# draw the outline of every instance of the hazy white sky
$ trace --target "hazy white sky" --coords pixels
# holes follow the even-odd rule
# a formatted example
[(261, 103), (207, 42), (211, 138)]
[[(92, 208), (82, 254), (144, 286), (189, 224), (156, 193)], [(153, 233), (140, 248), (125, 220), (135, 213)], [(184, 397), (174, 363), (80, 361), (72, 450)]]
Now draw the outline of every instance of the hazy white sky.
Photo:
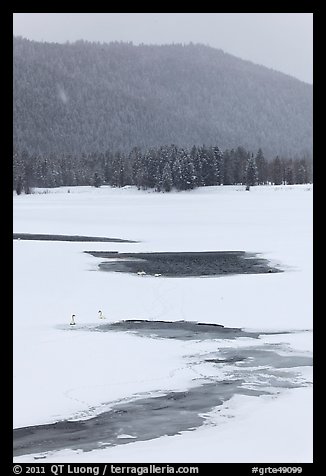
[(33, 40), (56, 42), (74, 41), (80, 39), (103, 42), (118, 41), (131, 41), (135, 44), (143, 43), (150, 44), (187, 43), (191, 42), (207, 44), (239, 57), (289, 74), (309, 83), (313, 82), (313, 13), (308, 13), (13, 13), (13, 35), (20, 35)]

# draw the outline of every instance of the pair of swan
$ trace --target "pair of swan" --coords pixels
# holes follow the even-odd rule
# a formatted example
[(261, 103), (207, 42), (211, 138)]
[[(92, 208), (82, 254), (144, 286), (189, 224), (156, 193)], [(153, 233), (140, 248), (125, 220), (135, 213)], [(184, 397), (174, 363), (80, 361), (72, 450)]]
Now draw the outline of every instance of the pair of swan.
[[(146, 275), (146, 272), (144, 271), (139, 271), (138, 270), (137, 275), (142, 276)], [(154, 274), (155, 277), (158, 277), (162, 275), (159, 273)]]
[[(75, 318), (76, 317), (75, 314), (72, 314), (70, 323), (71, 327), (72, 325), (76, 325)], [(102, 312), (103, 311), (99, 310), (98, 313), (100, 319), (105, 319), (105, 317)]]

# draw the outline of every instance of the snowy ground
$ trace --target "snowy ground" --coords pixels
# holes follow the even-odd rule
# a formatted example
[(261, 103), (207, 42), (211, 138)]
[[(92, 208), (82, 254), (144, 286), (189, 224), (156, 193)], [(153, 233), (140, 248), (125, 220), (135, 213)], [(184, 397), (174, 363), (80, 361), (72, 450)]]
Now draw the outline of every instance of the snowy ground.
[[(252, 330), (298, 330), (294, 333), (262, 337), (263, 342), (288, 344), (288, 351), (308, 355), (312, 350), (312, 320), (312, 185), (281, 187), (253, 187), (249, 193), (242, 187), (210, 187), (189, 192), (162, 194), (138, 191), (129, 187), (122, 189), (79, 187), (54, 189), (48, 193), (14, 196), (14, 233), (31, 233), (104, 236), (140, 241), (138, 243), (90, 243), (14, 241), (14, 427), (49, 423), (65, 418), (85, 418), (104, 411), (117, 401), (139, 395), (188, 388), (194, 384), (194, 370), (189, 364), (189, 356), (210, 351), (228, 343), (145, 339), (132, 334), (111, 333), (69, 332), (70, 314), (76, 314), (77, 325), (98, 324), (97, 312), (101, 308), (109, 321), (122, 319), (187, 320), (215, 323)], [(206, 424), (192, 432), (83, 453), (66, 451), (49, 454), (44, 461), (195, 462), (245, 461), (260, 462), (312, 462), (312, 387), (307, 383), (301, 388), (282, 391), (279, 395), (259, 397), (236, 396), (208, 418)], [(203, 278), (155, 278), (97, 271), (100, 260), (82, 252), (87, 250), (146, 251), (193, 251), (240, 250), (259, 253), (284, 269), (285, 273)], [(311, 372), (307, 368), (299, 370), (308, 383), (311, 379)], [(16, 457), (15, 461), (34, 461), (33, 455)], [(245, 338), (237, 345), (249, 345)], [(67, 332), (61, 328), (67, 324)]]

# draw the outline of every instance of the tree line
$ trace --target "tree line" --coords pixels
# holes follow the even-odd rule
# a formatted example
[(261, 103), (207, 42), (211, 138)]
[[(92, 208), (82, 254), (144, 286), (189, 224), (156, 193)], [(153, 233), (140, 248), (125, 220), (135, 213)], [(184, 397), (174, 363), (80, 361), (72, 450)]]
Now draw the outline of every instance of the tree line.
[(243, 185), (249, 186), (271, 184), (299, 184), (312, 182), (312, 160), (308, 157), (284, 158), (277, 156), (272, 160), (267, 161), (261, 148), (255, 154), (241, 147), (222, 152), (218, 146), (194, 146), (190, 148), (182, 148), (175, 145), (152, 148), (145, 151), (134, 147), (129, 153), (106, 151), (105, 153), (97, 152), (75, 156), (70, 155), (48, 156), (15, 150), (13, 156), (13, 189), (19, 194), (23, 192), (30, 193), (33, 187), (50, 187), (88, 185), (99, 187), (104, 184), (119, 187), (134, 185), (143, 190), (150, 189), (167, 192), (173, 190), (189, 190), (202, 186), (225, 185)]

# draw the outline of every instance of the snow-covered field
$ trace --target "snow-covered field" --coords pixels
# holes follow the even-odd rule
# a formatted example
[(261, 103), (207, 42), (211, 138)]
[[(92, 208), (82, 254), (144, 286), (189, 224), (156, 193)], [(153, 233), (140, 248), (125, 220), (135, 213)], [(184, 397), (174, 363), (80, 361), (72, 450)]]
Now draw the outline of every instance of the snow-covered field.
[[(237, 186), (209, 187), (193, 191), (164, 194), (139, 191), (130, 186), (122, 189), (78, 187), (43, 190), (27, 196), (14, 196), (14, 232), (100, 236), (136, 240), (140, 243), (89, 243), (14, 240), (14, 428), (54, 422), (63, 418), (80, 419), (105, 411), (119, 400), (171, 390), (181, 390), (196, 385), (194, 367), (189, 364), (191, 355), (208, 352), (231, 343), (212, 341), (202, 342), (144, 338), (128, 333), (71, 332), (69, 325), (71, 313), (76, 314), (77, 327), (98, 324), (98, 309), (103, 310), (108, 322), (124, 319), (185, 320), (215, 323), (252, 330), (297, 330), (296, 333), (260, 337), (262, 342), (288, 345), (288, 351), (310, 356), (312, 346), (312, 185), (252, 187), (250, 193)], [(209, 415), (204, 425), (193, 431), (143, 442), (136, 442), (84, 453), (68, 450), (50, 453), (43, 461), (190, 462), (312, 462), (312, 402), (311, 371), (308, 367), (299, 369), (306, 383), (300, 388), (282, 390), (278, 395), (255, 397), (237, 395)], [(260, 253), (283, 269), (284, 273), (201, 278), (157, 278), (98, 271), (97, 266), (101, 259), (85, 254), (85, 250), (140, 251), (189, 251), (240, 250)], [(34, 455), (16, 457), (15, 461), (34, 461)], [(250, 345), (250, 339), (241, 338), (236, 345)]]

